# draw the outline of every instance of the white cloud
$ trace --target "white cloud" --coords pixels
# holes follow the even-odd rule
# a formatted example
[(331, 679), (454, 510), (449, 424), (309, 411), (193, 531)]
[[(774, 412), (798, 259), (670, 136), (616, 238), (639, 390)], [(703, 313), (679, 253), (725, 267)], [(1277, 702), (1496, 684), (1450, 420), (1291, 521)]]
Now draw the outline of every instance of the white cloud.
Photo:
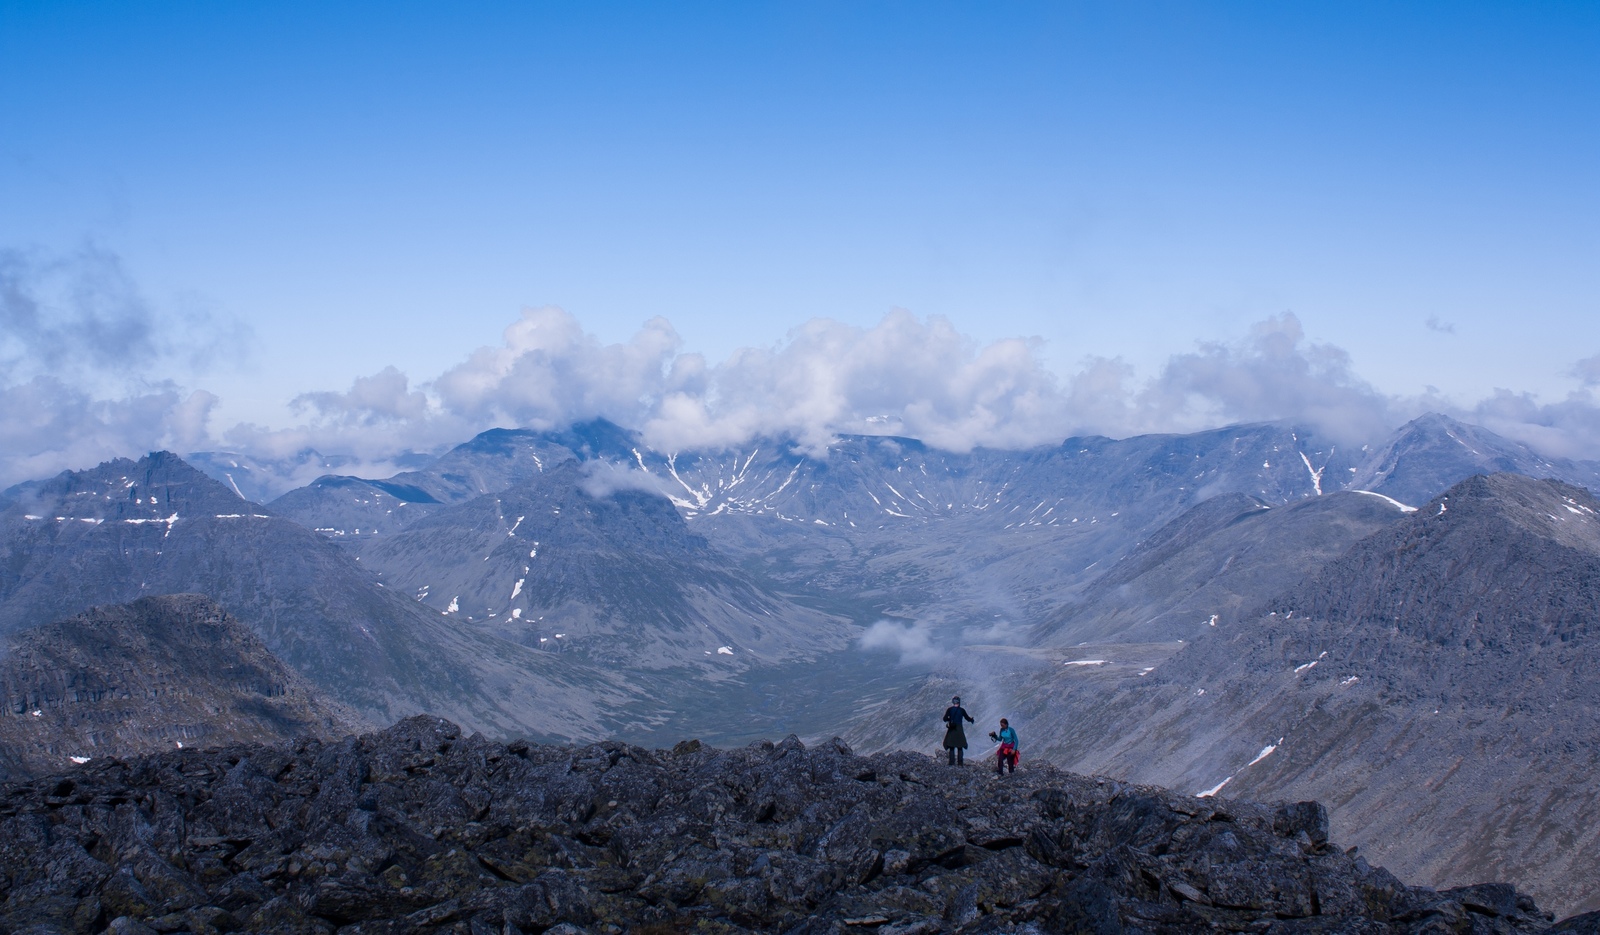
[(638, 490), (664, 496), (672, 491), (672, 486), (657, 475), (626, 465), (600, 460), (584, 463), (581, 469), (584, 475), (579, 487), (593, 499), (602, 499), (622, 490)]
[(1300, 322), (1291, 312), (1254, 324), (1248, 337), (1236, 343), (1206, 342), (1196, 351), (1171, 357), (1156, 380), (1132, 395), (1132, 419), (1121, 427), (1123, 431), (1191, 431), (1230, 423), (1290, 419), (1345, 442), (1373, 440), (1403, 420), (1397, 412), (1397, 401), (1376, 390), (1354, 373), (1348, 353), (1328, 344), (1307, 343)]
[(977, 446), (1018, 447), (1058, 440), (1066, 423), (1064, 401), (1054, 376), (1044, 368), (1033, 342), (1013, 338), (980, 347), (939, 316), (923, 321), (897, 309), (871, 329), (816, 318), (790, 332), (786, 340), (773, 348), (745, 348), (708, 372), (700, 394), (678, 390), (651, 411), (642, 426), (649, 443), (663, 449), (738, 442), (757, 434), (793, 436), (805, 448), (821, 450), (836, 433), (898, 434), (920, 438), (935, 446), (963, 452)]
[(501, 346), (481, 348), (432, 383), (444, 409), (464, 418), (486, 424), (510, 424), (538, 428), (553, 428), (597, 416), (636, 426), (641, 415), (667, 392), (696, 388), (690, 372), (703, 371), (698, 355), (678, 355), (681, 340), (665, 318), (653, 318), (626, 344), (603, 345), (585, 332), (571, 315), (558, 308), (525, 309), (521, 319), (505, 330)]
[[(742, 348), (717, 364), (689, 351), (666, 319), (650, 319), (626, 342), (604, 344), (559, 307), (528, 309), (503, 332), (500, 342), (477, 349), (436, 377), (419, 383), (392, 366), (354, 379), (345, 390), (316, 390), (293, 398), (288, 428), (240, 424), (217, 433), (209, 423), (216, 397), (150, 375), (183, 367), (197, 357), (237, 354), (246, 341), (241, 330), (200, 316), (184, 321), (151, 311), (113, 255), (89, 249), (62, 259), (0, 250), (0, 484), (165, 446), (184, 451), (224, 447), (253, 458), (282, 491), (330, 471), (385, 477), (420, 452), (440, 450), (496, 425), (551, 429), (600, 416), (640, 431), (645, 444), (662, 451), (737, 445), (759, 436), (788, 438), (803, 450), (820, 451), (839, 433), (906, 435), (947, 451), (1054, 444), (1071, 435), (1185, 432), (1237, 422), (1289, 419), (1341, 442), (1371, 442), (1407, 419), (1432, 409), (1475, 422), (1555, 456), (1600, 458), (1600, 354), (1574, 363), (1575, 391), (1553, 404), (1505, 389), (1477, 403), (1458, 404), (1435, 395), (1403, 399), (1382, 393), (1359, 376), (1345, 350), (1308, 340), (1297, 317), (1288, 313), (1259, 322), (1237, 341), (1204, 341), (1145, 378), (1120, 359), (1090, 356), (1072, 373), (1058, 375), (1045, 366), (1037, 339), (1011, 338), (984, 344), (960, 333), (949, 320), (894, 310), (870, 328), (813, 317), (770, 346)], [(601, 494), (645, 482), (626, 473), (589, 478)]]
[(946, 651), (934, 644), (932, 630), (922, 622), (903, 624), (889, 620), (880, 620), (869, 626), (860, 637), (860, 645), (863, 649), (893, 651), (899, 654), (901, 663), (917, 665), (937, 662), (946, 656)]
[(187, 450), (209, 438), (208, 422), (217, 398), (205, 390), (186, 390), (166, 376), (171, 369), (194, 370), (197, 359), (238, 356), (249, 337), (242, 327), (204, 315), (176, 316), (158, 314), (141, 294), (114, 254), (91, 245), (69, 254), (0, 249), (0, 487), (159, 448)]
[(52, 377), (40, 376), (0, 389), (0, 489), (21, 481), (48, 477), (67, 469), (80, 469), (113, 458), (167, 448), (183, 451), (205, 437), (205, 424), (216, 398), (202, 390), (186, 393), (169, 386), (112, 399), (100, 399)]

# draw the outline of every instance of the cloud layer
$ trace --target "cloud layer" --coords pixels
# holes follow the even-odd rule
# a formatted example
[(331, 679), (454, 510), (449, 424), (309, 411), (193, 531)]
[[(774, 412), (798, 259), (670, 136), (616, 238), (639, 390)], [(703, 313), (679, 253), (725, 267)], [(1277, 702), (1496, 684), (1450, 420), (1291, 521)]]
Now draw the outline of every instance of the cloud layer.
[(1405, 408), (1354, 374), (1348, 355), (1338, 348), (1307, 342), (1297, 318), (1288, 314), (1259, 323), (1243, 341), (1207, 343), (1169, 360), (1158, 376), (1142, 381), (1117, 358), (1087, 358), (1080, 371), (1064, 381), (1043, 364), (1038, 341), (1017, 338), (981, 345), (940, 317), (921, 319), (897, 309), (869, 328), (819, 317), (802, 324), (773, 346), (741, 349), (718, 365), (682, 348), (682, 340), (665, 319), (652, 319), (626, 343), (603, 345), (560, 308), (527, 309), (498, 346), (481, 348), (421, 389), (393, 368), (356, 380), (348, 392), (306, 394), (296, 402), (314, 417), (300, 428), (252, 440), (259, 445), (291, 446), (312, 443), (325, 433), (358, 443), (374, 431), (436, 442), (496, 424), (548, 429), (599, 416), (641, 430), (647, 444), (664, 451), (735, 445), (756, 436), (786, 436), (806, 450), (821, 451), (838, 433), (902, 434), (954, 452), (980, 447), (1016, 448), (1055, 443), (1072, 434), (1097, 433), (1119, 436), (1154, 431), (1187, 431), (1232, 422), (1291, 418), (1340, 438), (1367, 440), (1398, 423)]
[(161, 446), (186, 452), (211, 442), (208, 421), (217, 398), (203, 389), (185, 389), (166, 375), (175, 370), (203, 372), (207, 364), (240, 343), (243, 328), (199, 314), (179, 318), (154, 312), (113, 254), (91, 247), (62, 256), (0, 249), (0, 487), (121, 456), (138, 455)]
[[(346, 390), (310, 390), (290, 400), (288, 428), (243, 424), (215, 433), (209, 421), (216, 397), (158, 377), (238, 346), (239, 332), (205, 319), (179, 321), (153, 313), (112, 255), (90, 249), (63, 259), (0, 251), (0, 486), (163, 446), (180, 451), (227, 448), (266, 466), (285, 490), (331, 469), (370, 476), (390, 475), (420, 452), (436, 451), (492, 426), (555, 428), (599, 416), (641, 431), (646, 444), (663, 451), (735, 445), (757, 436), (786, 437), (803, 450), (819, 452), (841, 433), (904, 434), (951, 451), (1053, 444), (1072, 435), (1184, 432), (1236, 422), (1288, 419), (1344, 442), (1372, 442), (1405, 420), (1432, 409), (1463, 418), (1557, 456), (1600, 458), (1600, 354), (1570, 364), (1575, 387), (1565, 399), (1548, 403), (1507, 389), (1465, 407), (1437, 397), (1398, 398), (1381, 392), (1359, 376), (1343, 349), (1309, 340), (1293, 314), (1261, 320), (1236, 341), (1205, 341), (1144, 377), (1117, 358), (1086, 356), (1075, 373), (1058, 375), (1044, 365), (1039, 341), (1015, 338), (984, 344), (962, 334), (948, 320), (895, 310), (870, 328), (814, 317), (769, 346), (741, 349), (717, 364), (689, 350), (668, 320), (653, 318), (625, 343), (604, 344), (559, 307), (528, 309), (492, 344), (421, 384), (393, 367), (354, 380)], [(628, 476), (595, 475), (596, 490), (631, 485)]]

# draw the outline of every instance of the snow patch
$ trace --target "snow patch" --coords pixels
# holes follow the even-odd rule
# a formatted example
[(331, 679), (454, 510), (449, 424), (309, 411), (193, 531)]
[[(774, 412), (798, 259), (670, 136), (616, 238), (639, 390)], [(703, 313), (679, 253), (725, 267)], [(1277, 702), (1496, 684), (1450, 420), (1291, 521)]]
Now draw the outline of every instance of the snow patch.
[(1203, 798), (1213, 797), (1217, 794), (1230, 782), (1233, 777), (1229, 776), (1211, 788), (1196, 794), (1196, 797)]
[(734, 653), (733, 648), (726, 646), (721, 646), (716, 650), (717, 654), (726, 655), (733, 655)]
[(1252, 766), (1270, 756), (1283, 742), (1283, 738), (1279, 738), (1278, 742), (1264, 746), (1257, 756), (1248, 763), (1247, 766)]
[(1300, 456), (1305, 466), (1309, 473), (1317, 496), (1321, 496), (1323, 493), (1320, 483), (1321, 477), (1324, 469), (1314, 469), (1308, 456), (1304, 452), (1300, 452)]
[(69, 758), (73, 763), (81, 765), (89, 762), (91, 758), (86, 756), (70, 756)]
[(1088, 660), (1076, 660), (1064, 662), (1064, 665), (1071, 666), (1095, 666), (1107, 664), (1108, 660), (1100, 659), (1090, 659)]
[(1372, 491), (1358, 489), (1353, 491), (1355, 493), (1376, 497), (1385, 501), (1404, 513), (1417, 512), (1418, 508), (1407, 505), (1386, 495)]

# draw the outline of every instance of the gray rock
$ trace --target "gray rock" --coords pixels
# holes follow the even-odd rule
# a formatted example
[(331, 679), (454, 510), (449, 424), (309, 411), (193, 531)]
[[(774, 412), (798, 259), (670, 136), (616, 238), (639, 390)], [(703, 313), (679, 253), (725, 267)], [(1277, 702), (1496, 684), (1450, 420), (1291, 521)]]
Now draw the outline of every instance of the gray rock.
[(1530, 900), (1508, 887), (1485, 884), (1441, 893), (1411, 888), (1336, 847), (1312, 845), (1326, 818), (1315, 802), (1276, 807), (1206, 802), (1156, 789), (1100, 783), (1040, 765), (1001, 785), (973, 771), (943, 769), (917, 754), (854, 756), (829, 743), (806, 747), (796, 739), (738, 750), (651, 751), (611, 742), (581, 747), (493, 743), (436, 718), (416, 716), (379, 733), (329, 743), (308, 738), (287, 749), (250, 745), (95, 762), (74, 774), (73, 805), (64, 805), (54, 778), (0, 787), (6, 929), (81, 933), (111, 920), (124, 932), (445, 933), (615, 932), (623, 930), (987, 932), (1054, 931), (1184, 933), (1200, 930), (1393, 933), (1440, 930), (1535, 934), (1548, 924)]

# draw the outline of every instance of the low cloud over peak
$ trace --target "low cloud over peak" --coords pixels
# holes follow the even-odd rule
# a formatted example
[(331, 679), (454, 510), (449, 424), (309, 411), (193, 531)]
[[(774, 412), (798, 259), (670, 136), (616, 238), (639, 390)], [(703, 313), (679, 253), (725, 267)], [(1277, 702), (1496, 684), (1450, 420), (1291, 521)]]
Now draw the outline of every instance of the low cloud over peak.
[[(383, 476), (416, 452), (436, 451), (496, 425), (551, 429), (599, 417), (639, 430), (644, 443), (662, 452), (736, 445), (756, 437), (786, 437), (802, 450), (821, 452), (838, 433), (903, 435), (949, 451), (1052, 445), (1071, 435), (1187, 432), (1236, 422), (1290, 420), (1341, 443), (1369, 443), (1420, 412), (1438, 410), (1530, 444), (1551, 456), (1600, 457), (1600, 367), (1593, 356), (1570, 365), (1576, 386), (1564, 400), (1549, 404), (1506, 389), (1468, 407), (1431, 395), (1404, 399), (1383, 393), (1359, 375), (1344, 349), (1310, 340), (1291, 312), (1259, 321), (1235, 341), (1202, 341), (1145, 377), (1117, 357), (1086, 356), (1075, 373), (1057, 374), (1044, 364), (1040, 340), (1018, 337), (983, 343), (961, 333), (950, 320), (893, 310), (868, 328), (822, 317), (803, 322), (770, 346), (741, 348), (717, 363), (687, 349), (670, 321), (654, 317), (625, 342), (603, 343), (560, 307), (528, 309), (492, 344), (478, 348), (442, 373), (420, 381), (392, 366), (354, 379), (345, 390), (316, 389), (292, 397), (287, 427), (239, 424), (218, 433), (210, 423), (215, 396), (154, 377), (157, 368), (180, 369), (183, 355), (220, 340), (226, 329), (190, 329), (150, 311), (112, 257), (90, 253), (76, 268), (0, 253), (0, 405), (0, 485), (162, 447), (183, 451), (223, 448), (284, 467), (281, 487), (304, 483), (334, 464), (345, 473)], [(106, 358), (116, 341), (119, 334), (142, 351), (141, 359), (74, 368), (62, 361)]]
[(184, 388), (173, 372), (203, 373), (214, 360), (237, 358), (249, 339), (245, 327), (198, 311), (183, 315), (162, 313), (144, 298), (116, 255), (90, 244), (68, 255), (0, 248), (0, 487), (121, 456), (142, 454), (153, 449), (193, 450), (210, 442), (209, 420), (218, 397), (203, 389)]

